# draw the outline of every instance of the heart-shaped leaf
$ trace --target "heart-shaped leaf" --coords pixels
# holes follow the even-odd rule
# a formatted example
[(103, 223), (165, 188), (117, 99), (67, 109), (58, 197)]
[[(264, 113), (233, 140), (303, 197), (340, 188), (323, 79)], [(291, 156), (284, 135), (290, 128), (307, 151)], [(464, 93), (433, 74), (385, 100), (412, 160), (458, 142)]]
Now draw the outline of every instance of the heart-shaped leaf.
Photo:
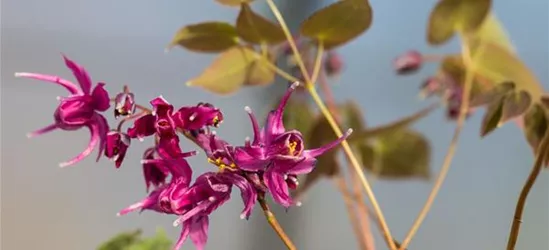
[(255, 0), (215, 0), (219, 3), (223, 5), (234, 7), (238, 7), (239, 6), (243, 3), (250, 3), (254, 1)]
[(481, 134), (480, 132), (481, 137), (484, 137), (495, 130), (500, 124), (500, 121), (502, 116), (502, 112), (504, 100), (504, 98), (502, 97), (490, 103), (483, 118), (481, 129)]
[(353, 101), (349, 101), (346, 103), (340, 109), (340, 113), (342, 114), (343, 118), (342, 126), (347, 128), (351, 128), (356, 131), (362, 131), (365, 127), (364, 120), (360, 106), (355, 102)]
[(344, 44), (352, 40), (357, 37), (368, 29), (372, 22), (372, 10), (368, 0), (341, 0), (315, 12), (301, 24), (301, 34), (310, 38), (315, 39), (322, 43), (326, 49), (331, 49)]
[(224, 52), (217, 57), (212, 64), (203, 71), (201, 75), (187, 82), (187, 86), (196, 86), (201, 87), (216, 94), (225, 95), (233, 93), (242, 87), (247, 82), (250, 75), (250, 70), (253, 69), (254, 63), (259, 62), (262, 60), (260, 55), (248, 47), (235, 47)]
[(528, 110), (532, 102), (530, 95), (526, 91), (517, 91), (507, 94), (503, 101), (502, 113), (501, 118), (499, 122), (502, 124), (510, 120), (511, 119), (521, 115)]
[(429, 169), (431, 154), (431, 149), (428, 140), (420, 133), (407, 129), (403, 129), (389, 134), (385, 134), (376, 138), (373, 148), (367, 145), (361, 146), (361, 154), (363, 159), (364, 167), (373, 174), (383, 178), (393, 179), (412, 178), (428, 179), (430, 176), (430, 169)]
[(253, 12), (253, 11), (249, 5), (245, 3), (243, 3), (239, 14), (237, 20), (236, 28), (239, 35), (242, 39), (248, 42), (256, 44), (277, 44), (282, 42), (286, 40), (284, 32), (279, 25), (273, 23), (264, 17)]
[(230, 24), (223, 22), (215, 22), (207, 22), (189, 25), (182, 28), (177, 32), (168, 47), (168, 49), (178, 45), (195, 52), (221, 52), (237, 45), (238, 43), (238, 35), (235, 27)]
[(539, 105), (540, 104), (535, 104), (527, 111), (523, 118), (524, 124), (524, 130), (525, 136), (528, 142), (532, 148), (534, 152), (537, 152), (538, 147), (542, 139), (548, 128), (548, 119), (546, 111), (543, 106)]
[(514, 83), (510, 82), (504, 82), (493, 87), (493, 88), (482, 93), (477, 94), (474, 98), (472, 98), (469, 104), (470, 107), (477, 107), (485, 105), (498, 100), (504, 96), (514, 90)]
[(372, 138), (385, 135), (390, 134), (396, 131), (402, 130), (418, 120), (426, 116), (438, 106), (438, 104), (428, 107), (416, 113), (404, 118), (394, 122), (387, 124), (355, 132), (349, 137), (349, 142), (358, 142)]
[(491, 0), (440, 0), (435, 6), (430, 15), (427, 30), (427, 41), (432, 45), (440, 45), (445, 43), (453, 37), (456, 31), (461, 31), (469, 33), (477, 30), (483, 22), (490, 10), (491, 4)]
[(478, 53), (482, 53), (475, 57), (475, 61), (474, 61), (476, 73), (485, 77), (496, 83), (509, 82), (509, 81), (514, 82), (517, 90), (524, 90), (529, 93), (533, 102), (540, 100), (543, 90), (541, 85), (536, 77), (526, 65), (517, 57), (513, 53), (502, 47), (494, 43), (486, 43), (481, 47), (479, 47)]

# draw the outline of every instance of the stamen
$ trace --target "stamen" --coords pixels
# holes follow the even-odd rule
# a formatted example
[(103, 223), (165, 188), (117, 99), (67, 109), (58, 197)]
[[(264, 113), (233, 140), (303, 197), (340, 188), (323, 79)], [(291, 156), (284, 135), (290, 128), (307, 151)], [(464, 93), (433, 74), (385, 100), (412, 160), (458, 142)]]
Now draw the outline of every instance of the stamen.
[(295, 89), (301, 84), (299, 83), (301, 82), (297, 81), (293, 83), (292, 84), (290, 87), (291, 89)]
[(252, 113), (252, 109), (248, 106), (244, 106), (246, 107), (244, 108), (247, 113), (251, 114)]
[(197, 113), (193, 113), (189, 118), (189, 121), (194, 121), (197, 115)]

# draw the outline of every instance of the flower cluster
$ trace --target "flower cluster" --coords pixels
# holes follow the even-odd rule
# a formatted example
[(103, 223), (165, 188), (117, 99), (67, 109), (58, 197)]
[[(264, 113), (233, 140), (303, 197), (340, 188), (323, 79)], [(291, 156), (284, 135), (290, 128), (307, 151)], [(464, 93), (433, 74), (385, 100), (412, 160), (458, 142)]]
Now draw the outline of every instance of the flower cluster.
[[(144, 199), (120, 211), (119, 216), (134, 211), (149, 210), (177, 216), (173, 226), (182, 225), (181, 235), (173, 249), (179, 249), (188, 237), (198, 249), (203, 249), (208, 237), (209, 214), (230, 199), (232, 189), (235, 185), (240, 191), (244, 206), (241, 215), (243, 219), (249, 218), (257, 200), (269, 193), (275, 202), (287, 208), (300, 203), (292, 200), (289, 190), (298, 187), (297, 176), (313, 171), (317, 157), (333, 148), (351, 134), (351, 128), (340, 138), (320, 148), (305, 149), (302, 134), (296, 130), (286, 130), (282, 118), (286, 104), (291, 95), (299, 84), (293, 83), (283, 97), (277, 109), (270, 112), (262, 129), (249, 107), (245, 108), (251, 121), (253, 137), (236, 146), (218, 137), (212, 129), (219, 126), (223, 121), (223, 115), (219, 109), (208, 103), (200, 103), (194, 106), (185, 106), (177, 109), (161, 96), (150, 101), (151, 109), (136, 104), (134, 94), (126, 87), (112, 99), (104, 88), (105, 83), (99, 83), (91, 90), (92, 81), (85, 69), (64, 56), (67, 67), (71, 69), (80, 87), (67, 80), (54, 76), (30, 73), (16, 73), (16, 76), (31, 78), (52, 82), (64, 87), (70, 92), (68, 97), (59, 98), (59, 104), (54, 114), (54, 123), (28, 135), (35, 136), (57, 129), (70, 131), (85, 127), (91, 131), (91, 137), (88, 147), (83, 152), (73, 159), (61, 164), (61, 166), (73, 165), (86, 157), (97, 147), (99, 151), (98, 160), (102, 154), (114, 161), (116, 168), (121, 167), (132, 140), (137, 139), (141, 141), (148, 137), (154, 137), (154, 145), (145, 150), (141, 162), (146, 187), (153, 190)], [(206, 154), (208, 162), (215, 166), (215, 171), (207, 172), (192, 180), (193, 171), (186, 158), (196, 155), (196, 151), (184, 152), (179, 145), (180, 138), (190, 139)], [(116, 129), (110, 129), (106, 119), (102, 114), (111, 107), (110, 102), (114, 103), (114, 117), (120, 120)], [(122, 131), (123, 124), (129, 121), (134, 122), (126, 131)]]

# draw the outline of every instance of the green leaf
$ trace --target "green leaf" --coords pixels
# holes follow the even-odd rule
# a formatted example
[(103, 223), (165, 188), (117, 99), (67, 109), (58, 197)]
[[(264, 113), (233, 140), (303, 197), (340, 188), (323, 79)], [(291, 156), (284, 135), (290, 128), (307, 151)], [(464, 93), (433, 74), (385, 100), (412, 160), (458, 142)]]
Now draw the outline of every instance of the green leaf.
[(500, 124), (503, 124), (511, 119), (521, 115), (528, 110), (532, 102), (530, 95), (525, 91), (518, 91), (507, 94), (503, 102), (502, 115), (500, 120)]
[(491, 0), (440, 0), (435, 6), (430, 15), (427, 27), (427, 41), (432, 45), (440, 45), (445, 43), (451, 39), (457, 31), (469, 33), (476, 31), (481, 25), (490, 11), (491, 5)]
[[(299, 196), (303, 195), (310, 187), (322, 178), (331, 177), (337, 174), (340, 168), (337, 159), (337, 154), (339, 146), (336, 148), (329, 151), (318, 157), (317, 158), (317, 163), (313, 171), (305, 176), (304, 183), (300, 184), (294, 195)], [(336, 137), (325, 117), (319, 114), (314, 121), (312, 128), (305, 138), (307, 142), (307, 148), (315, 148), (320, 147), (336, 139)]]
[(165, 231), (159, 228), (157, 231), (155, 236), (141, 240), (141, 241), (134, 244), (130, 246), (127, 250), (170, 250), (172, 247), (173, 243), (171, 239), (166, 235)]
[(504, 99), (502, 98), (499, 99), (490, 103), (483, 118), (481, 129), (481, 137), (484, 137), (495, 130), (500, 124), (500, 119), (501, 121)]
[(364, 167), (372, 173), (382, 178), (394, 179), (409, 178), (429, 179), (430, 175), (430, 169), (429, 169), (431, 154), (431, 149), (428, 141), (421, 133), (406, 129), (402, 129), (388, 134), (384, 134), (376, 138), (373, 148), (368, 145), (363, 145), (360, 150), (363, 159)]
[(478, 55), (474, 61), (476, 73), (485, 77), (496, 83), (509, 82), (509, 81), (514, 82), (517, 90), (526, 90), (530, 95), (533, 102), (537, 102), (540, 99), (543, 92), (542, 86), (536, 77), (526, 65), (517, 57), (513, 53), (502, 47), (494, 43), (485, 43), (474, 53), (483, 53)]
[(416, 113), (397, 121), (387, 124), (355, 132), (347, 139), (351, 142), (359, 142), (368, 139), (380, 136), (384, 136), (392, 133), (396, 131), (401, 130), (407, 127), (418, 120), (426, 116), (438, 106), (438, 104), (428, 107)]
[(137, 242), (140, 241), (141, 237), (142, 231), (138, 229), (133, 231), (120, 233), (107, 241), (101, 244), (97, 249), (100, 250), (122, 250), (126, 249)]
[(258, 79), (264, 80), (265, 78), (258, 77), (257, 72), (251, 72), (252, 69), (262, 66), (255, 65), (256, 62), (261, 63), (261, 56), (251, 49), (246, 47), (234, 47), (224, 52), (217, 57), (210, 66), (205, 69), (199, 76), (187, 82), (187, 86), (196, 86), (201, 87), (211, 92), (222, 95), (227, 95), (233, 93), (238, 90), (253, 77), (256, 84), (258, 83)]
[(255, 0), (215, 0), (218, 2), (223, 5), (234, 7), (238, 7), (239, 6), (243, 3), (250, 3), (254, 1)]
[(367, 30), (371, 26), (372, 20), (372, 10), (368, 0), (341, 0), (315, 12), (301, 24), (301, 34), (310, 38), (316, 39), (324, 45), (326, 49), (331, 49), (344, 44), (354, 39)]
[(504, 96), (512, 91), (515, 87), (514, 83), (510, 82), (505, 82), (495, 86), (491, 89), (477, 95), (470, 101), (470, 107), (477, 107), (485, 105), (498, 100)]
[(240, 12), (238, 16), (237, 21), (236, 28), (239, 35), (242, 39), (248, 42), (256, 44), (277, 44), (287, 40), (284, 32), (280, 26), (270, 21), (264, 17), (253, 12), (250, 6), (246, 3), (242, 3)]
[(494, 13), (490, 12), (487, 16), (481, 26), (473, 34), (469, 34), (465, 39), (469, 42), (473, 50), (477, 48), (474, 48), (475, 44), (471, 44), (471, 40), (479, 40), (483, 42), (495, 43), (510, 52), (515, 53), (515, 49), (509, 37), (508, 33)]
[(238, 35), (235, 27), (230, 24), (223, 22), (211, 21), (213, 22), (207, 22), (189, 25), (182, 28), (177, 32), (168, 47), (169, 49), (177, 45), (181, 46), (189, 50), (197, 52), (221, 52), (238, 45)]
[(546, 111), (540, 104), (536, 104), (531, 107), (523, 117), (524, 125), (524, 130), (525, 136), (528, 142), (532, 148), (534, 152), (537, 152), (538, 147), (542, 139), (548, 128), (548, 119)]
[[(306, 99), (300, 98), (294, 98), (298, 96), (294, 96), (289, 99), (283, 115), (283, 121), (287, 130), (294, 129), (300, 131), (305, 138), (309, 137), (309, 133), (313, 128), (313, 122), (315, 122), (315, 115), (311, 107)], [(305, 143), (309, 143), (308, 139)], [(307, 144), (306, 147), (310, 147)]]
[(364, 119), (360, 107), (356, 102), (352, 101), (348, 101), (347, 103), (340, 108), (339, 107), (341, 115), (342, 113), (343, 119), (342, 126), (346, 128), (351, 128), (356, 131), (360, 131), (364, 129), (365, 128)]
[(271, 53), (267, 53), (265, 57), (261, 57), (261, 58), (253, 62), (248, 73), (247, 81), (245, 83), (246, 85), (255, 86), (263, 86), (268, 85), (274, 82), (276, 76), (275, 71), (268, 64), (274, 65), (276, 59)]

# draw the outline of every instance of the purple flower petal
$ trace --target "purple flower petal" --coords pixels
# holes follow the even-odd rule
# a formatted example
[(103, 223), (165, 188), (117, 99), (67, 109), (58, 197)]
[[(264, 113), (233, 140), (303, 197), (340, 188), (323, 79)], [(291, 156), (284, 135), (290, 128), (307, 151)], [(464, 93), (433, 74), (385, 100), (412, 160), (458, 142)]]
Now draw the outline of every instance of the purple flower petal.
[(97, 123), (98, 127), (99, 145), (98, 155), (96, 159), (98, 162), (101, 156), (104, 152), (106, 145), (106, 137), (109, 130), (109, 127), (108, 122), (105, 117), (97, 113), (95, 113), (93, 119), (95, 123)]
[(209, 219), (208, 216), (200, 216), (192, 219), (193, 220), (188, 221), (190, 229), (189, 236), (194, 244), (197, 250), (203, 250), (205, 245), (206, 245), (208, 238)]
[(56, 124), (53, 124), (49, 125), (40, 129), (34, 131), (27, 134), (27, 137), (30, 138), (38, 136), (52, 131), (58, 128), (58, 125)]
[(98, 83), (95, 88), (94, 88), (92, 93), (93, 103), (95, 109), (102, 112), (108, 110), (110, 107), (110, 100), (108, 92), (104, 89), (105, 83)]
[(148, 136), (152, 135), (156, 132), (155, 127), (155, 120), (156, 120), (154, 116), (150, 114), (145, 114), (147, 115), (142, 116), (134, 121), (133, 127), (132, 127), (127, 130), (127, 134), (132, 138), (137, 138), (141, 139)]
[(284, 178), (284, 175), (281, 174), (269, 169), (263, 174), (264, 181), (272, 196), (274, 201), (279, 204), (287, 208), (293, 204), (292, 198), (290, 197), (289, 190)]
[(60, 167), (66, 167), (74, 164), (82, 160), (86, 157), (90, 155), (93, 150), (101, 141), (101, 131), (100, 124), (96, 122), (94, 122), (87, 125), (87, 126), (90, 131), (90, 133), (91, 137), (89, 142), (87, 148), (78, 155), (70, 160), (66, 161), (67, 162), (60, 163)]
[(158, 202), (158, 198), (162, 190), (163, 189), (159, 189), (152, 192), (144, 199), (127, 207), (127, 208), (122, 209), (121, 211), (117, 213), (117, 216), (121, 216), (134, 211), (137, 210), (155, 210), (154, 208)]
[(80, 85), (82, 92), (86, 95), (90, 93), (91, 87), (92, 84), (91, 79), (87, 72), (84, 68), (68, 58), (64, 55), (63, 54), (63, 58), (67, 67), (72, 71), (75, 77)]
[(270, 141), (274, 137), (285, 132), (285, 128), (282, 120), (285, 107), (291, 95), (295, 89), (299, 86), (299, 82), (294, 82), (288, 89), (285, 94), (282, 98), (279, 105), (277, 109), (270, 112), (267, 118), (267, 122), (264, 129), (265, 129), (264, 135), (266, 141)]
[(264, 148), (256, 147), (236, 147), (234, 155), (235, 163), (242, 169), (248, 171), (256, 171), (263, 170), (268, 162), (268, 160), (265, 156)]
[(223, 173), (223, 177), (239, 188), (241, 192), (241, 196), (245, 206), (241, 214), (241, 218), (245, 218), (248, 219), (252, 211), (257, 199), (257, 193), (253, 185), (245, 178), (239, 175), (232, 173), (224, 174)]
[(78, 95), (82, 94), (81, 90), (75, 85), (71, 82), (65, 79), (59, 78), (61, 77), (56, 76), (41, 74), (22, 72), (17, 72), (19, 73), (15, 73), (15, 77), (22, 77), (34, 79), (44, 81), (55, 83), (63, 87), (69, 91), (71, 95)]
[(339, 138), (319, 148), (313, 149), (304, 150), (302, 154), (303, 156), (308, 157), (315, 158), (318, 156), (323, 154), (329, 150), (333, 149), (333, 148), (339, 144), (349, 136), (353, 131), (352, 129), (348, 129), (345, 134), (344, 134)]
[(248, 113), (252, 126), (254, 138), (252, 142), (252, 145), (258, 145), (262, 140), (263, 139), (261, 133), (259, 125), (257, 120), (250, 107), (246, 106), (244, 110)]

